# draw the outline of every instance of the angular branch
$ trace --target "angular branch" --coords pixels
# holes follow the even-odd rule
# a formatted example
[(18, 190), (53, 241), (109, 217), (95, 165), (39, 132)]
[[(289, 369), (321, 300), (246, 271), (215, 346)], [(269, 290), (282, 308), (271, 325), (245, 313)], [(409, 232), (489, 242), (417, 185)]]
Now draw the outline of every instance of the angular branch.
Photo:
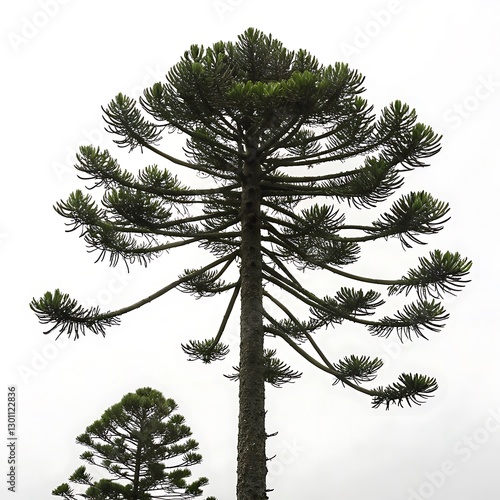
[(189, 357), (190, 361), (199, 359), (205, 363), (209, 363), (213, 361), (223, 359), (229, 352), (229, 348), (226, 344), (221, 344), (220, 340), (225, 329), (231, 313), (233, 309), (240, 290), (240, 280), (234, 285), (234, 290), (218, 331), (216, 337), (214, 338), (201, 341), (192, 340), (185, 344), (181, 344), (182, 349)]
[[(224, 281), (220, 279), (234, 260), (236, 258), (234, 257), (225, 263), (220, 271), (210, 270), (196, 276), (192, 279), (183, 282), (178, 288), (181, 291), (185, 293), (189, 293), (199, 298), (206, 296), (212, 296), (232, 288), (237, 287), (237, 284), (226, 285)], [(193, 269), (186, 269), (183, 274), (185, 276), (192, 275), (195, 270)]]

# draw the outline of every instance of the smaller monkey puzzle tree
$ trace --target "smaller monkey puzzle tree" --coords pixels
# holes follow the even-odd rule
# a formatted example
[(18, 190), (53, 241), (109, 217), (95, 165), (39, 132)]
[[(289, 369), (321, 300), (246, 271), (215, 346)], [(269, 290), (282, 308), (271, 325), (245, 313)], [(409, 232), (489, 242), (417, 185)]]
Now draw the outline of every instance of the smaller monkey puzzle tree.
[[(75, 493), (68, 483), (64, 483), (52, 491), (52, 495), (62, 497), (67, 500), (75, 500), (79, 498), (94, 500), (116, 500), (187, 499), (198, 497), (203, 493), (201, 487), (208, 484), (207, 478), (202, 477), (190, 483), (185, 480), (192, 475), (188, 467), (201, 463), (202, 457), (197, 451), (199, 443), (189, 438), (191, 431), (182, 415), (173, 413), (177, 408), (175, 401), (164, 397), (159, 391), (149, 388), (143, 388), (125, 395), (122, 400), (105, 411), (99, 420), (88, 426), (85, 433), (77, 437), (76, 442), (92, 449), (81, 454), (80, 458), (87, 463), (104, 469), (112, 479), (105, 478), (95, 481), (87, 471), (86, 466), (81, 466), (70, 476), (69, 481), (87, 487), (84, 493)], [(216, 500), (213, 496), (206, 500)]]

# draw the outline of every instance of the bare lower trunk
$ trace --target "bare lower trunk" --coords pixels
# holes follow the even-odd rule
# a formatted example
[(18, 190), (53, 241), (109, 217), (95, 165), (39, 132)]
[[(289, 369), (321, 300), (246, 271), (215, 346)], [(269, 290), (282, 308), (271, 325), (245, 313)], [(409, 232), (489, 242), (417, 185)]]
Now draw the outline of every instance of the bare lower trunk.
[(262, 269), (260, 211), (261, 193), (259, 183), (260, 168), (257, 162), (246, 165), (242, 196), (241, 276), (241, 295), (239, 395), (237, 492), (237, 500), (266, 500), (266, 463), (265, 444), (266, 440), (265, 425), (263, 342), (262, 299)]
[[(138, 438), (137, 449), (135, 455), (135, 465), (133, 485), (132, 500), (136, 500), (139, 499), (139, 489), (140, 471), (141, 461), (142, 447), (141, 438)], [(141, 421), (141, 432), (143, 424)]]

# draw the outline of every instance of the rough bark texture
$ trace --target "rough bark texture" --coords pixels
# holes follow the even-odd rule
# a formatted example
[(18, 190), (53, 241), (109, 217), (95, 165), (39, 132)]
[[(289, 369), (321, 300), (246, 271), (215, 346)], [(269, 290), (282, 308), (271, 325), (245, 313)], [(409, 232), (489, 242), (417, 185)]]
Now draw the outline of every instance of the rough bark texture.
[(266, 462), (265, 443), (266, 439), (265, 426), (263, 343), (262, 298), (262, 270), (260, 204), (261, 197), (260, 182), (260, 167), (257, 161), (247, 164), (244, 173), (242, 196), (241, 274), (241, 295), (239, 397), (237, 493), (237, 500), (266, 500)]

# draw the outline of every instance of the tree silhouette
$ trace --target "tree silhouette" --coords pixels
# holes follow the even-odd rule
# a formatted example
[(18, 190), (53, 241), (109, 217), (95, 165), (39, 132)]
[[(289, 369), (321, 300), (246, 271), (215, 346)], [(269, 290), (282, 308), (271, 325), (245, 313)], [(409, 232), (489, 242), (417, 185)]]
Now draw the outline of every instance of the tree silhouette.
[[(175, 401), (164, 397), (160, 392), (149, 388), (143, 388), (125, 395), (122, 400), (105, 411), (99, 420), (88, 426), (85, 433), (78, 436), (76, 441), (92, 450), (81, 454), (80, 459), (91, 465), (104, 469), (112, 479), (105, 478), (95, 481), (87, 471), (86, 466), (81, 466), (70, 476), (69, 481), (87, 487), (84, 493), (76, 493), (66, 482), (53, 490), (52, 494), (68, 500), (83, 498), (94, 500), (113, 500), (191, 499), (200, 496), (202, 492), (201, 487), (209, 483), (206, 477), (202, 477), (190, 483), (185, 480), (191, 476), (189, 467), (201, 463), (202, 456), (196, 452), (199, 443), (190, 438), (191, 432), (182, 415), (173, 412), (178, 408)], [(213, 496), (206, 500), (216, 500)]]
[[(30, 304), (42, 323), (76, 338), (87, 330), (104, 334), (106, 328), (119, 322), (120, 316), (177, 289), (201, 298), (230, 292), (228, 305), (219, 328), (210, 339), (192, 339), (182, 346), (189, 357), (206, 363), (223, 358), (229, 352), (222, 335), (239, 296), (240, 300), (240, 362), (231, 378), (239, 380), (238, 500), (266, 499), (266, 481), (264, 380), (277, 387), (301, 376), (275, 356), (276, 352), (264, 347), (265, 336), (278, 338), (334, 380), (372, 397), (373, 407), (421, 403), (438, 388), (434, 377), (403, 373), (395, 383), (368, 389), (360, 384), (374, 380), (383, 362), (379, 359), (353, 355), (333, 362), (314, 337), (316, 331), (346, 323), (365, 325), (371, 335), (412, 339), (441, 329), (448, 315), (439, 300), (445, 293), (456, 293), (464, 284), (472, 262), (456, 253), (433, 250), (402, 277), (381, 278), (374, 263), (372, 277), (350, 273), (343, 268), (358, 261), (362, 243), (398, 238), (404, 250), (425, 242), (423, 238), (441, 231), (450, 207), (424, 191), (405, 193), (369, 224), (346, 223), (346, 213), (378, 206), (403, 186), (403, 174), (426, 165), (426, 160), (438, 152), (440, 138), (430, 127), (418, 122), (416, 112), (397, 100), (382, 109), (378, 118), (363, 97), (363, 76), (343, 63), (323, 67), (307, 50), (289, 51), (277, 39), (250, 28), (235, 42), (219, 42), (208, 48), (193, 45), (162, 81), (145, 90), (138, 102), (120, 93), (103, 111), (108, 131), (116, 135), (117, 146), (154, 152), (159, 160), (179, 170), (189, 169), (206, 178), (205, 189), (189, 188), (171, 171), (150, 164), (134, 175), (121, 167), (108, 151), (90, 146), (80, 148), (77, 167), (83, 178), (104, 189), (101, 205), (79, 190), (56, 206), (56, 211), (70, 221), (71, 230), (79, 229), (90, 250), (99, 252), (98, 260), (108, 257), (112, 266), (120, 260), (145, 264), (171, 249), (195, 243), (213, 256), (207, 265), (185, 270), (177, 280), (134, 304), (115, 311), (101, 311), (98, 306), (87, 309), (57, 289)], [(318, 270), (338, 289), (323, 297), (303, 285), (297, 270)], [(186, 134), (185, 158), (176, 158), (158, 148), (164, 131)], [(413, 294), (416, 298), (392, 315), (374, 315), (385, 302), (381, 290), (391, 295)], [(310, 311), (309, 317), (299, 317), (287, 300), (303, 303)], [(345, 282), (360, 282), (370, 289), (345, 286)]]

